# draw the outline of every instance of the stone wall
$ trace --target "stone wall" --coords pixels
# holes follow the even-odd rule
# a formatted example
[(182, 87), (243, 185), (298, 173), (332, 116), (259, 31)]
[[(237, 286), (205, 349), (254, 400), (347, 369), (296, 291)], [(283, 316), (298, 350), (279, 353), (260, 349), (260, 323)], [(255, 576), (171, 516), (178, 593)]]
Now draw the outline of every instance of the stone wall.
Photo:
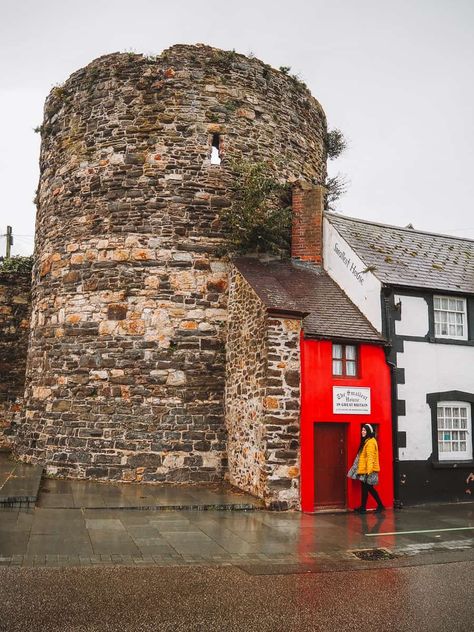
[(226, 421), (228, 436), (229, 479), (231, 483), (263, 499), (268, 507), (283, 509), (300, 507), (299, 491), (300, 381), (300, 341), (301, 321), (269, 316), (265, 307), (251, 287), (237, 270), (233, 267), (230, 281), (226, 376)]
[[(227, 317), (227, 269), (218, 252), (226, 233), (219, 220), (219, 210), (233, 204), (235, 174), (231, 162), (243, 158), (249, 161), (265, 160), (281, 180), (324, 181), (326, 121), (322, 109), (301, 83), (257, 60), (204, 46), (174, 46), (156, 58), (130, 54), (113, 54), (98, 59), (52, 90), (46, 102), (40, 162), (32, 332), (29, 350), (25, 416), (17, 437), (16, 452), (24, 460), (45, 463), (51, 475), (134, 481), (213, 481), (221, 478), (226, 466), (225, 429), (223, 409), (225, 328)], [(211, 165), (211, 144), (218, 142), (222, 164)]]
[(300, 343), (301, 321), (297, 320), (271, 317), (268, 322), (268, 355), (266, 396), (264, 400), (265, 416), (266, 451), (264, 468), (266, 475), (268, 489), (267, 493), (275, 507), (300, 509)]
[(30, 309), (30, 296), (31, 278), (30, 274), (12, 272), (4, 273), (0, 272), (0, 446), (9, 445), (10, 441), (8, 430), (14, 415), (19, 412), (24, 392), (26, 361), (28, 340)]
[(265, 424), (264, 401), (266, 389), (267, 367), (267, 316), (265, 307), (252, 289), (233, 265), (230, 276), (229, 303), (229, 319), (226, 352), (226, 389), (225, 394), (229, 480), (232, 484), (261, 498), (266, 497), (266, 480), (263, 468), (265, 461)]

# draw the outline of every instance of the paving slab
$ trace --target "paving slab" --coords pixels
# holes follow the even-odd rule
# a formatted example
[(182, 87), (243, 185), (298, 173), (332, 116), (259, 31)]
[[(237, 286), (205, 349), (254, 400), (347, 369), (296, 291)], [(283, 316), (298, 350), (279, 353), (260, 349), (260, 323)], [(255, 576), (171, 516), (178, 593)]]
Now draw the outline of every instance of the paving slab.
[(0, 556), (10, 557), (14, 555), (21, 555), (25, 553), (27, 548), (30, 536), (29, 533), (19, 532), (20, 533), (2, 532), (0, 535)]
[(13, 459), (9, 453), (5, 451), (0, 451), (0, 507), (27, 507), (34, 506), (37, 501), (43, 470), (42, 466), (26, 464)]
[(44, 534), (38, 535), (32, 534), (29, 539), (26, 551), (26, 555), (45, 555), (49, 556), (60, 555), (67, 558), (72, 550), (75, 555), (89, 555), (93, 553), (91, 542), (87, 534), (81, 537), (68, 537), (63, 535), (51, 534)]
[(90, 536), (93, 552), (98, 555), (103, 554), (116, 554), (121, 556), (128, 555), (136, 557), (140, 556), (140, 551), (138, 547), (128, 535), (119, 535), (112, 533), (100, 533), (96, 532), (90, 532)]
[(169, 485), (102, 482), (74, 480), (60, 480), (44, 478), (41, 485), (38, 506), (44, 508), (120, 509), (161, 510), (171, 511), (176, 510), (242, 510), (263, 509), (263, 503), (254, 497), (226, 484), (191, 485), (185, 488), (181, 485)]

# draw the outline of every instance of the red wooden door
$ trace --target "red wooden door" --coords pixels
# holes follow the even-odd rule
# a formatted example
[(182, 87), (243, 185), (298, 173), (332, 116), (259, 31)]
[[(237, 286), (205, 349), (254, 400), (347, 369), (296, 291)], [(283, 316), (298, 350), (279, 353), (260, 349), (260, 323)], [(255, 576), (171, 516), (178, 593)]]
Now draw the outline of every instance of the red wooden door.
[(332, 508), (342, 508), (346, 506), (347, 466), (346, 461), (346, 428), (344, 423), (316, 423), (314, 430), (314, 465), (315, 487), (315, 508), (321, 508), (325, 507)]

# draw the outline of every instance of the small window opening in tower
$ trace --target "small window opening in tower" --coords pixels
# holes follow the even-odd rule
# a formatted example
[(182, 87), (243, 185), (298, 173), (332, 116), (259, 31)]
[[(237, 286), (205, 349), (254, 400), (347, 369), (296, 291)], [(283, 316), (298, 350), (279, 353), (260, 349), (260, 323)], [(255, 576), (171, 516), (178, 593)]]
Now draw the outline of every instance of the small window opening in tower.
[(211, 155), (210, 160), (212, 165), (220, 165), (221, 163), (220, 150), (219, 152), (220, 142), (220, 136), (218, 133), (214, 133), (212, 137)]

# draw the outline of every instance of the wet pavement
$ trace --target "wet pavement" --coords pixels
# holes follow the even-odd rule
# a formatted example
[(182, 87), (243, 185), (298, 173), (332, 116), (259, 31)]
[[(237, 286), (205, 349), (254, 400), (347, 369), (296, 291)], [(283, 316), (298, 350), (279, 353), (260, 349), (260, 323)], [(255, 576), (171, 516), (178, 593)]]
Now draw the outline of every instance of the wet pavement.
[(415, 507), (378, 514), (332, 513), (304, 514), (297, 512), (271, 512), (263, 510), (260, 501), (227, 485), (187, 486), (169, 486), (130, 484), (109, 484), (87, 481), (42, 479), (41, 486), (37, 467), (15, 463), (4, 454), (0, 458), (0, 492), (8, 486), (22, 494), (36, 486), (36, 505), (31, 507), (0, 505), (0, 566), (81, 566), (130, 565), (140, 566), (213, 565), (236, 566), (252, 574), (297, 573), (392, 567), (473, 559), (474, 551), (474, 503)]
[[(244, 511), (176, 511), (45, 507), (40, 505), (33, 509), (0, 508), (0, 565), (41, 566), (81, 566), (117, 564), (144, 565), (232, 565), (241, 567), (279, 565), (282, 573), (285, 565), (294, 572), (332, 570), (339, 568), (367, 569), (374, 565), (397, 566), (414, 563), (421, 556), (430, 564), (434, 560), (433, 555), (460, 561), (470, 559), (474, 549), (474, 504), (466, 504), (411, 508), (398, 511), (388, 510), (381, 514), (368, 513), (362, 516), (352, 513), (311, 515), (292, 512)], [(396, 559), (378, 562), (364, 561), (356, 558), (353, 551), (381, 548), (391, 552)]]
[(0, 449), (0, 508), (8, 506), (15, 507), (39, 506), (44, 508), (83, 509), (135, 509), (170, 510), (174, 509), (203, 510), (211, 509), (226, 510), (259, 509), (263, 507), (263, 503), (258, 499), (225, 483), (193, 485), (172, 485), (102, 482), (79, 480), (50, 479), (42, 476), (43, 470), (42, 466), (23, 463), (14, 459), (7, 450)]
[(174, 510), (186, 509), (191, 510), (230, 510), (259, 509), (263, 507), (263, 503), (254, 497), (226, 484), (215, 484), (186, 486), (178, 485), (129, 484), (117, 483), (102, 483), (93, 481), (44, 479), (40, 488), (37, 506), (42, 508), (69, 509), (78, 508), (85, 509)]
[(41, 466), (34, 466), (25, 464), (11, 459), (7, 451), (0, 449), (0, 508), (8, 506), (27, 507), (35, 505), (38, 495), (43, 469)]

